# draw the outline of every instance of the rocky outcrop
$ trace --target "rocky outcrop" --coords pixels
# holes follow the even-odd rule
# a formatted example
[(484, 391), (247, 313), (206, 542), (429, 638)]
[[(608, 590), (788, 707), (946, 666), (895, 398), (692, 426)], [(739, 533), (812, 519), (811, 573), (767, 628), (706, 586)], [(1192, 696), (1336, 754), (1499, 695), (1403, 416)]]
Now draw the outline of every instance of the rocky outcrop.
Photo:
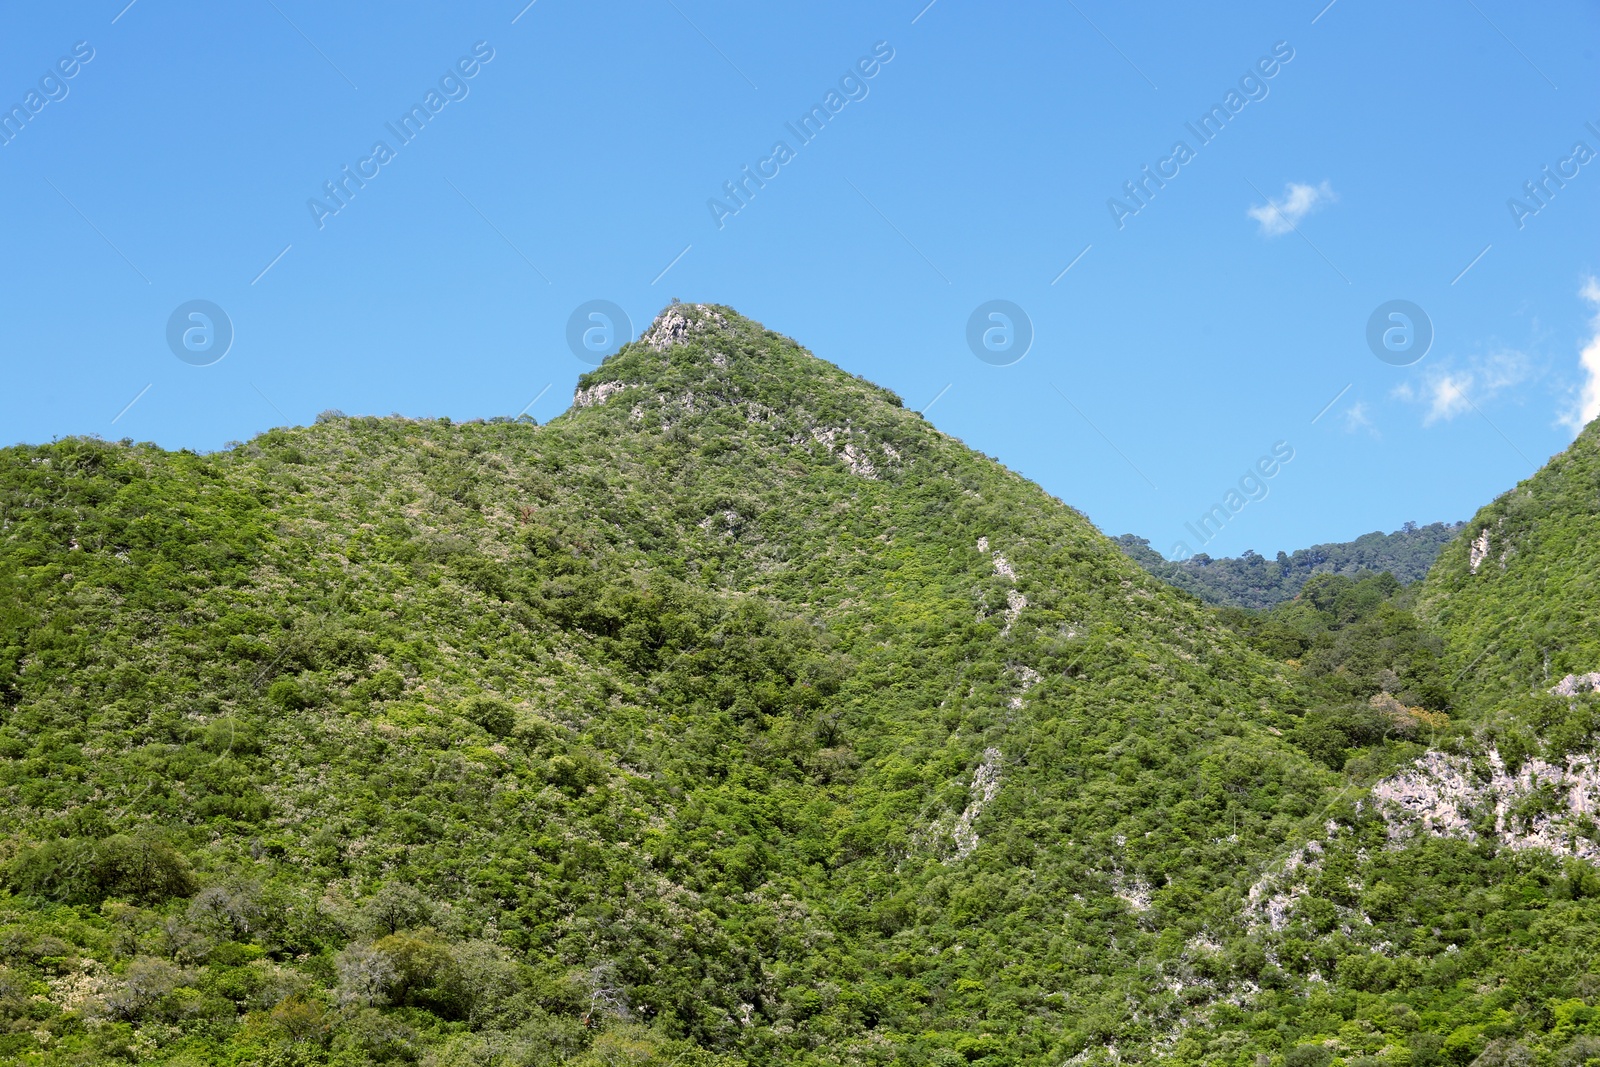
[[(1245, 909), (1246, 925), (1254, 929), (1264, 924), (1274, 931), (1281, 931), (1287, 927), (1291, 909), (1297, 900), (1305, 894), (1304, 878), (1306, 873), (1319, 869), (1324, 850), (1321, 841), (1312, 840), (1289, 855), (1281, 867), (1265, 874), (1249, 889)], [(1331, 837), (1337, 828), (1329, 825), (1328, 830)]]
[(1001, 753), (998, 748), (990, 747), (984, 751), (982, 760), (974, 773), (969, 788), (969, 803), (955, 821), (949, 834), (955, 845), (955, 854), (949, 862), (966, 858), (975, 851), (979, 843), (979, 838), (973, 824), (984, 809), (997, 796), (1001, 783)]
[[(993, 572), (995, 576), (1004, 578), (1015, 586), (1019, 576), (1010, 562), (1000, 551), (990, 552), (989, 542), (987, 536), (978, 538), (977, 548), (980, 553), (990, 553)], [(1019, 590), (1012, 588), (1006, 592), (1007, 608), (1003, 614), (1005, 624), (1002, 630), (1002, 635), (1009, 634), (1012, 627), (1028, 604), (1027, 597)]]
[(813, 440), (838, 457), (854, 475), (874, 481), (877, 477), (877, 470), (864, 446), (855, 442), (856, 431), (849, 427), (826, 427), (814, 426), (809, 430)]
[(1024, 706), (1026, 693), (1042, 680), (1042, 676), (1034, 669), (1025, 665), (1018, 664), (1013, 667), (1013, 673), (1017, 676), (1019, 687), (1019, 692), (1008, 700), (1008, 707), (1014, 710), (1021, 710)]
[(653, 350), (662, 352), (685, 340), (690, 332), (707, 330), (713, 324), (726, 326), (726, 320), (721, 314), (705, 305), (672, 305), (661, 313), (642, 337), (642, 341)]
[(575, 409), (599, 405), (628, 387), (627, 383), (616, 381), (608, 381), (599, 383), (586, 389), (579, 389), (574, 393), (573, 405)]
[(1012, 627), (1028, 604), (1026, 596), (1016, 589), (1007, 590), (1006, 597), (1008, 606), (1004, 614), (1005, 624), (1001, 634), (1009, 634)]
[(1476, 574), (1482, 562), (1490, 555), (1490, 530), (1486, 526), (1477, 538), (1473, 539), (1469, 547), (1469, 565), (1471, 573)]
[(1595, 814), (1600, 810), (1600, 764), (1592, 754), (1569, 754), (1564, 766), (1529, 758), (1514, 772), (1508, 769), (1497, 749), (1491, 748), (1479, 760), (1434, 751), (1415, 761), (1411, 770), (1379, 782), (1372, 790), (1371, 801), (1386, 821), (1390, 841), (1398, 845), (1419, 834), (1475, 840), (1487, 835), (1509, 849), (1536, 849), (1600, 864), (1600, 841), (1596, 840)]
[(1567, 675), (1555, 686), (1548, 691), (1553, 695), (1571, 697), (1593, 692), (1600, 692), (1600, 672), (1591, 672), (1583, 675), (1571, 674)]

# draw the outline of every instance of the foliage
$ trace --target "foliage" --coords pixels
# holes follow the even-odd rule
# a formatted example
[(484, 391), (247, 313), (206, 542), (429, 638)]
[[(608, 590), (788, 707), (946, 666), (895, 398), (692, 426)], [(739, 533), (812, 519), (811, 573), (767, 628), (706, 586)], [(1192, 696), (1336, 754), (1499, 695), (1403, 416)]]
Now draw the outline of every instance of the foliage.
[(1306, 583), (1318, 575), (1329, 574), (1355, 578), (1389, 572), (1404, 585), (1423, 579), (1441, 550), (1456, 537), (1465, 524), (1437, 522), (1422, 526), (1409, 522), (1393, 533), (1371, 532), (1350, 542), (1319, 544), (1290, 553), (1279, 552), (1273, 561), (1249, 550), (1238, 557), (1213, 558), (1203, 552), (1182, 560), (1167, 560), (1150, 546), (1148, 539), (1126, 533), (1115, 540), (1122, 550), (1153, 574), (1211, 604), (1264, 611), (1296, 597)]
[(1391, 740), (1437, 739), (1438, 730), (1448, 726), (1453, 700), (1450, 680), (1443, 665), (1443, 641), (1420, 625), (1413, 610), (1418, 587), (1402, 587), (1392, 575), (1387, 573), (1356, 579), (1327, 573), (1310, 578), (1297, 598), (1260, 615), (1228, 608), (1220, 616), (1267, 655), (1287, 661), (1297, 668), (1306, 711), (1290, 736), (1305, 750), (1337, 771), (1354, 752)]
[(1591, 423), (1567, 451), (1555, 457), (1540, 471), (1479, 511), (1463, 532), (1441, 555), (1418, 610), (1448, 639), (1451, 663), (1488, 702), (1550, 689), (1566, 675), (1600, 671), (1600, 629), (1594, 625), (1596, 573), (1600, 573), (1600, 532), (1594, 520), (1600, 496), (1600, 424)]
[[(1443, 712), (1461, 703), (1439, 679), (1454, 638), (1427, 633), (1394, 582), (1328, 578), (1267, 617), (1219, 614), (1145, 573), (1079, 515), (865, 384), (727, 309), (679, 305), (579, 384), (583, 403), (549, 424), (325, 416), (212, 456), (79, 439), (0, 452), (0, 1061), (22, 1063), (438, 1064), (1047, 1063), (1125, 1060), (1222, 1064), (1352, 1062), (1468, 1063), (1478, 1055), (1582, 1058), (1596, 1028), (1596, 876), (1588, 866), (1437, 839), (1393, 851), (1351, 790), (1422, 745), (1402, 729), (1371, 740), (1359, 716)], [(1316, 837), (1324, 856), (1279, 926), (1264, 921), (1250, 890)]]

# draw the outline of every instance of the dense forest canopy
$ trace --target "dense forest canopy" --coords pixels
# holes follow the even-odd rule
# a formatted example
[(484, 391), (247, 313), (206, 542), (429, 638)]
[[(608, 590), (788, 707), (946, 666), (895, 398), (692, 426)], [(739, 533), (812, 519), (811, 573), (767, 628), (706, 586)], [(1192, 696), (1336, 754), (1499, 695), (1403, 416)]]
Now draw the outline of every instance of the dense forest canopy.
[(1289, 553), (1279, 552), (1273, 561), (1248, 549), (1242, 556), (1214, 558), (1202, 552), (1181, 560), (1168, 560), (1152, 548), (1148, 539), (1125, 533), (1115, 540), (1129, 556), (1166, 582), (1199, 596), (1208, 603), (1264, 611), (1295, 597), (1315, 575), (1330, 574), (1357, 577), (1387, 573), (1406, 585), (1423, 579), (1445, 544), (1456, 537), (1465, 524), (1436, 522), (1423, 526), (1408, 521), (1401, 529), (1387, 534), (1375, 531), (1349, 542), (1321, 544)]

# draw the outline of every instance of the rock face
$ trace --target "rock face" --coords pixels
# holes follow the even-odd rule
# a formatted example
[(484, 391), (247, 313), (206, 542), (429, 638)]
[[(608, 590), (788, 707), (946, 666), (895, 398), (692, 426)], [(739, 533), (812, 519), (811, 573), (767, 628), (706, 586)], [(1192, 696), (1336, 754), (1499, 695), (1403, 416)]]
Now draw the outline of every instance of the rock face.
[[(1002, 634), (1009, 634), (1013, 626), (1029, 603), (1027, 597), (1014, 587), (1006, 592), (1007, 608), (1004, 613), (1005, 625)], [(992, 553), (993, 572), (996, 576), (1005, 578), (1014, 585), (1018, 580), (1017, 572), (1009, 560), (998, 550)], [(987, 537), (981, 537), (978, 542), (978, 552), (989, 552), (989, 542)]]
[(703, 330), (713, 323), (720, 325), (725, 324), (725, 319), (719, 312), (704, 305), (673, 305), (663, 311), (640, 339), (654, 351), (663, 351), (683, 341), (691, 331)]
[(868, 453), (864, 443), (858, 446), (852, 439), (856, 432), (851, 428), (813, 426), (810, 431), (813, 440), (839, 458), (852, 473), (860, 477), (875, 480), (878, 476), (877, 470)]
[(1488, 556), (1490, 552), (1490, 530), (1486, 526), (1477, 538), (1472, 539), (1469, 551), (1469, 565), (1471, 573), (1476, 574), (1481, 564)]
[(1276, 932), (1288, 927), (1290, 913), (1296, 901), (1305, 895), (1306, 889), (1303, 880), (1306, 873), (1319, 869), (1324, 851), (1321, 841), (1311, 840), (1290, 855), (1278, 869), (1267, 872), (1249, 889), (1244, 915), (1248, 927), (1254, 929), (1264, 925)]
[(1565, 766), (1529, 758), (1515, 771), (1509, 771), (1497, 750), (1491, 747), (1479, 761), (1435, 751), (1414, 762), (1412, 770), (1379, 782), (1372, 790), (1372, 801), (1387, 823), (1390, 840), (1397, 845), (1419, 833), (1473, 840), (1488, 836), (1510, 849), (1538, 849), (1600, 864), (1600, 848), (1593, 819), (1600, 806), (1600, 763), (1593, 754), (1568, 755)]
[(1600, 672), (1590, 672), (1582, 675), (1572, 674), (1567, 675), (1554, 687), (1548, 691), (1553, 695), (1570, 697), (1593, 692), (1600, 692)]
[(623, 391), (627, 387), (626, 383), (618, 381), (608, 381), (599, 383), (587, 389), (579, 389), (575, 391), (573, 402), (573, 408), (581, 408), (593, 406), (603, 403), (612, 396)]
[(957, 819), (950, 835), (956, 848), (953, 860), (964, 859), (976, 851), (980, 839), (973, 825), (983, 810), (997, 796), (1001, 783), (1001, 753), (998, 748), (990, 747), (984, 751), (982, 761), (974, 773), (969, 788), (970, 802)]

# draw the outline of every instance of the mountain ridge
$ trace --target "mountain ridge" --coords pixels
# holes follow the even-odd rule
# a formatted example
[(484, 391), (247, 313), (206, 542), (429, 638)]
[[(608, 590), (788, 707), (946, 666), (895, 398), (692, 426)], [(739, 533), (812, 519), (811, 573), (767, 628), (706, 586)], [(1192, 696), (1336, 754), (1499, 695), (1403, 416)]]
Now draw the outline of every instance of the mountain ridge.
[(1115, 538), (1123, 550), (1160, 578), (1213, 604), (1261, 611), (1293, 598), (1315, 574), (1357, 575), (1390, 572), (1404, 585), (1423, 579), (1444, 545), (1458, 534), (1466, 523), (1437, 523), (1419, 527), (1414, 522), (1393, 533), (1374, 531), (1347, 542), (1322, 543), (1289, 553), (1279, 552), (1273, 561), (1250, 550), (1238, 557), (1214, 558), (1202, 553), (1182, 560), (1168, 560), (1150, 547), (1150, 540), (1128, 533)]

